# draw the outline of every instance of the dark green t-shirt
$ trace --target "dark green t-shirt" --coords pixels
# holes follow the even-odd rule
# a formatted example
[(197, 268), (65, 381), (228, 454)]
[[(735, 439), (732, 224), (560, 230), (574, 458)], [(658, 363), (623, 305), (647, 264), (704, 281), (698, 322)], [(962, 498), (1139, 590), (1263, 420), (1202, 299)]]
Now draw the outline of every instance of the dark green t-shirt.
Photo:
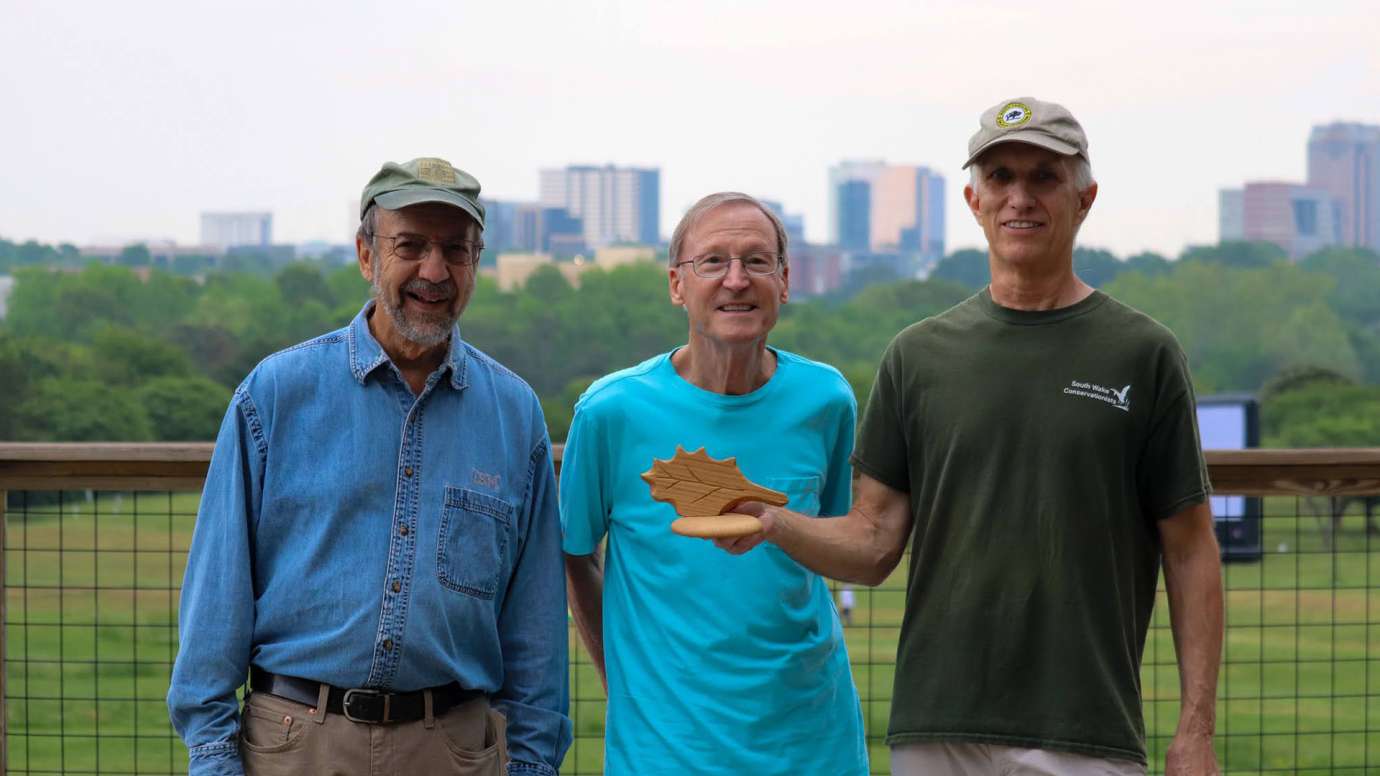
[(908, 494), (915, 520), (888, 742), (967, 741), (1062, 750), (1145, 761), (1139, 668), (1154, 600), (1160, 556), (1156, 521), (1206, 499), (1209, 487), (1196, 426), (1194, 401), (1185, 356), (1171, 333), (1151, 318), (1099, 292), (1066, 309), (1032, 312), (999, 307), (985, 290), (944, 313), (906, 328), (887, 347), (861, 426), (853, 463), (864, 474)]

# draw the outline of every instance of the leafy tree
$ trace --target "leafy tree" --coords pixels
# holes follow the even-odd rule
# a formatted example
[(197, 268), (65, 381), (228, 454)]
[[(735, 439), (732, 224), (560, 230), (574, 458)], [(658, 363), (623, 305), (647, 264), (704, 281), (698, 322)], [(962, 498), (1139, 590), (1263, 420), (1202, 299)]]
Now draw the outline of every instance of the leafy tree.
[(1313, 366), (1303, 366), (1284, 370), (1266, 382), (1257, 394), (1261, 401), (1269, 401), (1282, 394), (1320, 385), (1352, 385), (1354, 381), (1333, 369)]
[(231, 396), (231, 391), (220, 384), (201, 376), (164, 376), (152, 379), (138, 389), (137, 396), (151, 422), (154, 436), (163, 441), (214, 441)]
[(953, 253), (938, 262), (929, 277), (933, 279), (951, 281), (974, 290), (984, 287), (990, 283), (990, 271), (987, 252), (973, 249), (964, 249)]
[(875, 285), (895, 283), (903, 279), (896, 268), (885, 264), (871, 264), (850, 270), (847, 274), (841, 287), (830, 296), (834, 300), (851, 298), (860, 292)]
[(1332, 277), (1337, 281), (1328, 296), (1328, 303), (1342, 318), (1361, 327), (1371, 327), (1380, 324), (1380, 255), (1366, 249), (1332, 248), (1312, 254), (1298, 263), (1302, 269)]
[(15, 440), (18, 427), (16, 409), (29, 396), (33, 380), (30, 365), (30, 356), (21, 342), (12, 336), (0, 332), (0, 440)]
[(182, 275), (194, 275), (204, 273), (211, 270), (215, 265), (215, 257), (208, 255), (180, 254), (173, 257), (169, 270), (175, 274)]
[(353, 317), (370, 297), (370, 287), (368, 282), (364, 280), (356, 263), (352, 262), (346, 265), (330, 269), (325, 275), (325, 282), (330, 291), (334, 306), (336, 318), (346, 321)]
[(1332, 381), (1315, 381), (1300, 388), (1279, 393), (1262, 403), (1262, 440), (1267, 447), (1380, 447), (1380, 386), (1359, 385)]
[(145, 244), (133, 244), (125, 247), (121, 250), (116, 259), (117, 263), (123, 266), (134, 267), (149, 266), (152, 262), (151, 253)]
[(47, 262), (51, 262), (63, 255), (60, 251), (54, 249), (50, 246), (31, 240), (21, 243), (16, 243), (0, 238), (0, 273), (8, 272), (19, 267), (34, 265)]
[(191, 375), (194, 369), (186, 354), (176, 346), (163, 340), (152, 338), (127, 328), (106, 325), (92, 334), (91, 347), (96, 373), (89, 376), (116, 385), (133, 386), (160, 377)]
[(1135, 272), (1146, 275), (1155, 275), (1166, 274), (1171, 271), (1173, 265), (1162, 255), (1151, 252), (1143, 252), (1129, 257), (1125, 262), (1126, 271)]
[(1267, 242), (1237, 241), (1225, 241), (1216, 245), (1204, 246), (1193, 246), (1186, 248), (1180, 258), (1180, 262), (1200, 262), (1242, 269), (1263, 269), (1275, 264), (1289, 261), (1286, 252), (1278, 246)]
[(1127, 269), (1126, 265), (1106, 250), (1091, 248), (1075, 247), (1073, 254), (1073, 265), (1075, 273), (1085, 282), (1094, 287), (1101, 288)]
[(579, 398), (597, 377), (578, 377), (571, 380), (558, 394), (542, 400), (543, 411), (551, 439), (555, 441), (560, 441), (566, 438), (573, 418), (574, 407)]
[(335, 305), (334, 295), (316, 265), (303, 262), (296, 262), (286, 266), (277, 273), (274, 280), (283, 301), (292, 305), (299, 305), (313, 300), (327, 309)]
[(168, 335), (170, 342), (182, 350), (197, 366), (200, 371), (214, 381), (224, 385), (239, 385), (261, 353), (246, 354), (242, 342), (224, 327), (206, 324), (182, 323), (173, 328)]
[(1199, 390), (1204, 393), (1256, 389), (1269, 377), (1292, 366), (1324, 366), (1351, 377), (1360, 374), (1357, 356), (1346, 335), (1345, 325), (1326, 304), (1332, 280), (1282, 262), (1260, 269), (1237, 269), (1218, 263), (1181, 260), (1170, 274), (1153, 277), (1124, 272), (1107, 289), (1114, 297), (1141, 310), (1173, 330), (1188, 354)]
[(147, 441), (153, 439), (152, 424), (144, 408), (130, 389), (115, 388), (101, 380), (61, 378), (49, 378), (39, 382), (34, 393), (16, 409), (17, 438), (22, 440), (101, 441)]

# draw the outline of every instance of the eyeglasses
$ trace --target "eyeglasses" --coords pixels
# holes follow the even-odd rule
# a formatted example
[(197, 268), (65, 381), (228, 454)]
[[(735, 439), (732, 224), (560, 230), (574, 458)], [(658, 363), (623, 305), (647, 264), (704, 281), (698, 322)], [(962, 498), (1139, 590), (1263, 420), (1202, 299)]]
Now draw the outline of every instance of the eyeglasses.
[(443, 259), (448, 265), (457, 266), (473, 265), (478, 262), (484, 246), (483, 241), (470, 241), (466, 240), (446, 241), (431, 240), (420, 235), (405, 233), (394, 235), (369, 235), (390, 242), (392, 253), (400, 259), (407, 261), (417, 261), (422, 259), (429, 253), (431, 245), (435, 244), (440, 248)]
[(729, 257), (711, 254), (684, 261), (677, 262), (675, 266), (690, 264), (695, 274), (706, 279), (715, 279), (725, 277), (732, 263), (738, 260), (748, 274), (759, 276), (767, 276), (775, 274), (782, 265), (779, 255), (769, 253), (755, 253), (740, 257)]

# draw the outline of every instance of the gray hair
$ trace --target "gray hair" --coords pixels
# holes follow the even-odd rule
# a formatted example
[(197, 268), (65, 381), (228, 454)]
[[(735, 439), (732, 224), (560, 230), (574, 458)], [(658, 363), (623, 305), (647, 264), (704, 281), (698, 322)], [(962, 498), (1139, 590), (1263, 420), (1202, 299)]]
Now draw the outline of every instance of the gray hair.
[[(1065, 169), (1070, 173), (1077, 191), (1084, 192), (1095, 183), (1090, 161), (1082, 155), (1064, 156)], [(976, 188), (979, 180), (982, 158), (980, 157), (969, 166), (970, 178), (970, 185)]]
[(376, 203), (371, 202), (366, 209), (361, 219), (360, 225), (357, 231), (357, 238), (366, 240), (372, 245), (374, 236), (376, 229)]
[(765, 215), (772, 224), (776, 238), (781, 267), (787, 265), (788, 240), (784, 224), (779, 216), (755, 197), (741, 192), (718, 192), (706, 196), (697, 201), (685, 214), (674, 229), (669, 247), (669, 261), (673, 267), (681, 255), (685, 241), (693, 227), (709, 212), (721, 206), (734, 203), (746, 203), (755, 207)]

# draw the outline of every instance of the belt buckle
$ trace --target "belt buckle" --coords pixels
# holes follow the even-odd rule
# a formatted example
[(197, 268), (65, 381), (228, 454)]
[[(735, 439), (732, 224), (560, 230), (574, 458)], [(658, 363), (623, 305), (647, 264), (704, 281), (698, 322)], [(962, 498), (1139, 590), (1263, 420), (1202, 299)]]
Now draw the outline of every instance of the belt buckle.
[[(353, 722), (369, 724), (380, 724), (388, 721), (389, 699), (384, 692), (376, 689), (364, 688), (360, 689), (347, 689), (342, 699), (342, 712), (347, 719)], [(382, 698), (382, 702), (360, 700), (364, 708), (358, 709), (359, 713), (366, 716), (357, 716), (352, 710), (352, 705), (357, 699), (373, 699)]]

